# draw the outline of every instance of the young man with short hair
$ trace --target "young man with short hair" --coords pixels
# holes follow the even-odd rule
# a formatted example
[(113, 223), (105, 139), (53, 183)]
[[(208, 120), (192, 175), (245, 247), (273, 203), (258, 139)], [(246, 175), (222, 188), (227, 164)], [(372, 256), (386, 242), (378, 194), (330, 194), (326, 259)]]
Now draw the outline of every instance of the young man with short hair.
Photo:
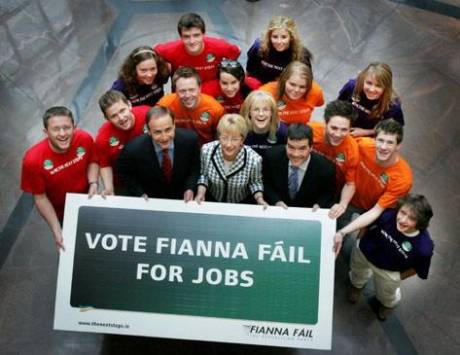
[(350, 263), (350, 285), (347, 297), (352, 304), (357, 302), (363, 289), (368, 281), (373, 278), (378, 305), (377, 316), (382, 321), (386, 320), (401, 299), (401, 292), (400, 288), (402, 280), (417, 274), (422, 279), (427, 279), (433, 253), (434, 245), (427, 228), (433, 215), (432, 209), (427, 199), (422, 195), (409, 195), (398, 202), (398, 209), (387, 209), (382, 214), (371, 226), (364, 231), (352, 251)]
[(26, 192), (33, 194), (36, 208), (48, 224), (53, 234), (57, 250), (64, 250), (64, 245), (61, 224), (63, 219), (66, 193), (88, 193), (89, 197), (97, 193), (98, 167), (98, 159), (93, 139), (89, 133), (75, 128), (74, 119), (71, 111), (62, 106), (48, 108), (43, 117), (44, 131), (47, 137), (27, 150), (23, 159), (21, 182), (21, 188)]
[(143, 105), (132, 107), (131, 102), (127, 99), (123, 93), (113, 90), (109, 90), (100, 97), (99, 104), (101, 110), (106, 120), (99, 130), (95, 140), (99, 155), (100, 165), (100, 174), (104, 184), (103, 195), (111, 195), (115, 193), (121, 193), (123, 188), (116, 173), (116, 165), (119, 154), (127, 142), (144, 133), (145, 125), (145, 117), (150, 107)]
[(399, 199), (407, 195), (411, 189), (413, 180), (411, 168), (399, 153), (403, 137), (403, 128), (398, 122), (392, 119), (387, 119), (378, 123), (375, 129), (376, 134), (375, 139), (366, 137), (358, 139), (360, 154), (360, 160), (356, 172), (356, 190), (350, 204), (353, 208), (349, 212), (353, 210), (363, 212), (360, 216), (336, 232), (334, 251), (338, 254), (342, 245), (342, 241), (344, 236), (371, 224), (381, 215), (385, 208), (393, 207)]
[(167, 107), (174, 115), (176, 126), (193, 130), (197, 133), (201, 145), (214, 140), (219, 120), (224, 113), (224, 108), (213, 97), (201, 93), (201, 81), (199, 75), (193, 68), (185, 67), (181, 67), (175, 73), (173, 77), (172, 83), (175, 88), (176, 92), (165, 96), (158, 102), (158, 106)]
[(309, 122), (308, 125), (313, 129), (313, 149), (334, 163), (336, 167), (336, 189), (340, 196), (339, 202), (333, 205), (328, 215), (334, 219), (340, 217), (345, 211), (355, 192), (355, 175), (356, 169), (359, 159), (359, 150), (357, 142), (351, 137), (350, 132), (353, 121), (356, 115), (351, 104), (344, 101), (336, 100), (328, 103), (325, 110), (324, 115), (325, 123), (321, 122)]
[(217, 67), (224, 57), (235, 61), (239, 56), (241, 51), (239, 47), (230, 43), (223, 39), (205, 36), (205, 24), (202, 18), (198, 14), (192, 13), (186, 13), (179, 19), (178, 26), (179, 40), (158, 44), (154, 47), (155, 51), (165, 59), (171, 66), (172, 74), (181, 66), (186, 66), (195, 68), (201, 78), (202, 82), (213, 80), (217, 80)]

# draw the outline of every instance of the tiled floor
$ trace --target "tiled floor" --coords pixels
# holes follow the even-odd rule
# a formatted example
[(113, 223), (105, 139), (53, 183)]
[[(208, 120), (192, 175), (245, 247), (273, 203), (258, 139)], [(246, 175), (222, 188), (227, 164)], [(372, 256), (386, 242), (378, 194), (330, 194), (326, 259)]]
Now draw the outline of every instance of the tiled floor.
[[(459, 209), (460, 125), (457, 117), (460, 109), (460, 1), (391, 1), (361, 0), (289, 1), (263, 0), (253, 3), (242, 1), (173, 1), (7, 0), (0, 3), (0, 114), (4, 129), (0, 131), (0, 228), (0, 354), (7, 354), (246, 354), (304, 354), (321, 352), (301, 350), (64, 332), (52, 330), (57, 260), (48, 229), (35, 210), (30, 211), (31, 199), (21, 194), (19, 182), (21, 160), (25, 149), (41, 137), (41, 115), (48, 106), (59, 104), (70, 106), (79, 116), (80, 126), (95, 134), (102, 121), (96, 102), (101, 93), (110, 86), (123, 59), (132, 48), (142, 44), (154, 44), (177, 36), (175, 23), (183, 12), (192, 11), (200, 13), (206, 21), (209, 35), (224, 36), (243, 48), (242, 63), (246, 60), (245, 52), (262, 31), (273, 14), (286, 14), (296, 19), (304, 42), (314, 54), (314, 77), (322, 85), (327, 100), (334, 99), (343, 84), (371, 61), (378, 60), (388, 62), (393, 68), (396, 89), (401, 97), (407, 124), (403, 153), (413, 168), (415, 177), (414, 191), (428, 195), (435, 211), (431, 231), (436, 244), (430, 277), (426, 282), (412, 277), (403, 284), (403, 300), (394, 317), (385, 323), (377, 321), (368, 302), (349, 307), (345, 300), (346, 252), (337, 262), (332, 354), (460, 354), (460, 308), (458, 304), (460, 285), (459, 241), (456, 234), (460, 227)], [(314, 118), (321, 117), (322, 110), (316, 110)]]

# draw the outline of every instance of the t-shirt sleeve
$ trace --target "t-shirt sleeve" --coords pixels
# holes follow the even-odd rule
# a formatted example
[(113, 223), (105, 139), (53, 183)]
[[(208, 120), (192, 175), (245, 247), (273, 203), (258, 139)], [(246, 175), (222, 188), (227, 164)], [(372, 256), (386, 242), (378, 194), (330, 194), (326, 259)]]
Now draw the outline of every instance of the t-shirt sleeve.
[(313, 83), (311, 90), (312, 97), (315, 105), (316, 106), (318, 107), (323, 105), (324, 103), (324, 98), (322, 89), (318, 83), (314, 82)]
[(124, 83), (121, 79), (116, 79), (118, 80), (114, 81), (110, 90), (114, 90), (119, 91), (125, 94), (126, 94), (126, 87)]
[(224, 107), (219, 103), (219, 102), (215, 101), (213, 103), (212, 102), (214, 115), (213, 120), (213, 126), (216, 130), (217, 126), (217, 125), (221, 117), (224, 115), (225, 111)]
[(254, 75), (257, 71), (258, 66), (260, 62), (259, 53), (259, 43), (257, 39), (250, 48), (247, 53), (247, 59), (246, 70), (248, 74), (254, 76)]
[(159, 43), (153, 47), (154, 51), (161, 56), (164, 60), (169, 62), (170, 60), (168, 50), (169, 46), (168, 43)]
[(386, 208), (379, 217), (376, 222), (377, 225), (381, 227), (385, 227), (393, 219), (395, 221), (397, 210), (393, 208)]
[(226, 47), (224, 53), (224, 57), (228, 58), (232, 60), (237, 60), (241, 52), (241, 51), (240, 47), (234, 44), (228, 42), (224, 42), (226, 43)]
[(257, 90), (262, 84), (259, 80), (253, 77), (248, 77), (248, 75), (245, 79), (245, 83), (247, 86), (252, 91)]
[(26, 154), (23, 160), (22, 166), (21, 181), (21, 189), (26, 192), (34, 194), (41, 194), (45, 193), (46, 188), (44, 176), (40, 173), (38, 165), (38, 161), (31, 156), (31, 154)]
[(403, 112), (401, 106), (401, 102), (398, 100), (394, 100), (390, 105), (390, 107), (388, 111), (384, 114), (384, 118), (392, 118), (394, 119), (403, 126), (404, 126), (404, 117)]
[(86, 133), (86, 139), (85, 137), (86, 143), (86, 144), (90, 152), (89, 163), (95, 163), (99, 164), (99, 154), (98, 149), (92, 137), (89, 133)]
[(273, 96), (275, 99), (276, 93), (276, 89), (277, 83), (275, 80), (274, 82), (270, 82), (263, 85), (259, 87), (259, 91), (260, 90), (267, 92)]
[(158, 101), (156, 105), (161, 106), (167, 108), (169, 108), (172, 104), (174, 100), (174, 94), (171, 94), (164, 96)]
[(355, 81), (356, 80), (352, 79), (345, 84), (339, 92), (338, 99), (339, 100), (348, 101), (351, 99), (355, 85)]
[(101, 168), (111, 166), (110, 157), (110, 149), (108, 144), (107, 143), (107, 138), (103, 131), (103, 127), (102, 126), (96, 137), (95, 142), (95, 148), (97, 149), (99, 160), (99, 164)]
[(424, 255), (418, 259), (414, 267), (418, 276), (422, 279), (427, 279), (431, 262), (431, 255)]
[(148, 112), (152, 107), (147, 105), (140, 105), (132, 108), (132, 111), (137, 120), (143, 121), (142, 122), (142, 128), (145, 124), (146, 120), (146, 116)]
[(348, 182), (354, 183), (356, 179), (356, 172), (360, 157), (359, 153), (359, 149), (357, 145), (358, 144), (353, 144), (354, 148), (350, 149), (349, 152), (348, 162), (347, 164), (345, 176), (345, 181)]
[(219, 84), (217, 80), (211, 80), (204, 82), (201, 86), (201, 92), (208, 95), (214, 97), (215, 99), (218, 95), (219, 88), (218, 87)]
[(389, 182), (386, 190), (377, 202), (380, 207), (385, 208), (393, 207), (396, 203), (398, 199), (407, 195), (410, 190), (412, 186), (412, 176), (410, 171), (405, 171), (397, 178), (390, 178), (391, 180)]

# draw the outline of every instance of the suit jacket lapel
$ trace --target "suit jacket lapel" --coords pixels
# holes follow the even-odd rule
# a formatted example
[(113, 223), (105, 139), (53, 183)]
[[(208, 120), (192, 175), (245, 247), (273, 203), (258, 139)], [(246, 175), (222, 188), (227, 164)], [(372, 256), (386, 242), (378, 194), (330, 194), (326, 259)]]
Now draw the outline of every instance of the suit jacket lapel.
[(318, 182), (314, 175), (316, 175), (314, 158), (311, 154), (310, 162), (309, 163), (303, 179), (301, 183), (297, 194), (296, 197), (307, 196), (308, 199), (309, 195), (311, 195), (312, 191), (312, 190)]
[(220, 144), (219, 142), (213, 149), (213, 151), (211, 157), (211, 161), (214, 167), (221, 178), (225, 181), (227, 180), (226, 177), (224, 164), (224, 160)]
[(162, 176), (161, 166), (160, 165), (158, 159), (152, 139), (150, 136), (146, 136), (146, 141), (144, 145), (145, 149), (145, 158), (147, 162), (148, 166), (147, 164), (146, 170), (151, 172), (154, 176)]
[(283, 196), (287, 196), (288, 200), (289, 198), (290, 200), (288, 183), (289, 167), (289, 160), (287, 157), (285, 150), (283, 150), (283, 154), (280, 158), (280, 168), (278, 173), (279, 175), (280, 181), (283, 191)]

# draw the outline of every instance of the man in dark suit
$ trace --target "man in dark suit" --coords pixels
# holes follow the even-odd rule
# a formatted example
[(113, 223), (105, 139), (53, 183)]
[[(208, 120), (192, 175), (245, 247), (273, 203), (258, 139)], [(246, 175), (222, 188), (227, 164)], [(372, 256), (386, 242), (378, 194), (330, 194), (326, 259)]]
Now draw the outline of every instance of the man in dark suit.
[(120, 178), (127, 189), (127, 195), (136, 196), (177, 199), (182, 199), (186, 202), (193, 200), (197, 181), (200, 170), (200, 162), (198, 138), (195, 132), (175, 127), (173, 116), (166, 107), (155, 106), (150, 109), (146, 116), (146, 122), (148, 129), (148, 133), (138, 137), (128, 143), (120, 153), (117, 166)]
[(291, 124), (288, 129), (288, 137), (286, 146), (279, 145), (269, 149), (263, 161), (263, 171), (264, 193), (269, 204), (285, 207), (290, 206), (296, 207), (329, 208), (334, 203), (335, 193), (335, 168), (334, 164), (322, 156), (312, 151), (313, 135), (311, 128), (303, 124)]

